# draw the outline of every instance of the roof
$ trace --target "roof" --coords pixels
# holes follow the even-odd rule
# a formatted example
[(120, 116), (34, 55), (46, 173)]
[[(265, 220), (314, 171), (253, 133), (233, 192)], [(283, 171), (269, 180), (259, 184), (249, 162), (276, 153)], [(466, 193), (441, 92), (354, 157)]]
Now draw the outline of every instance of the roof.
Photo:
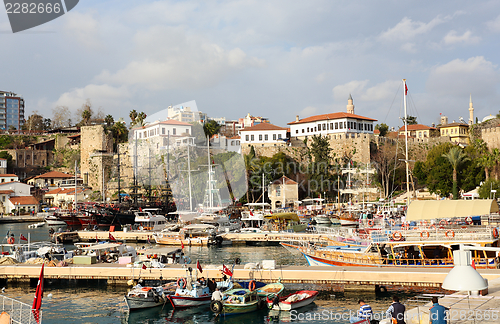
[(37, 205), (39, 202), (35, 197), (31, 196), (16, 196), (14, 197), (10, 197), (9, 199), (12, 204), (25, 205)]
[(74, 138), (81, 137), (81, 134), (75, 134), (77, 135), (72, 135), (66, 137), (68, 138)]
[(490, 213), (499, 212), (499, 207), (495, 200), (489, 199), (477, 199), (475, 200), (448, 200), (414, 201), (409, 205), (406, 220), (434, 219), (443, 218), (464, 217), (482, 215), (489, 215)]
[(247, 131), (255, 131), (274, 130), (285, 130), (286, 132), (286, 128), (281, 127), (268, 123), (260, 123), (253, 126), (242, 129), (240, 132)]
[(44, 178), (72, 178), (75, 176), (73, 175), (72, 175), (57, 171), (53, 171), (43, 174), (39, 175), (33, 178), (33, 179)]
[(344, 112), (336, 112), (338, 113), (333, 113), (313, 116), (302, 119), (288, 123), (288, 125), (304, 123), (319, 121), (328, 120), (332, 120), (344, 118), (360, 119), (370, 121), (376, 121), (378, 120), (374, 119), (354, 114), (352, 114)]
[(12, 190), (0, 190), (0, 194), (10, 194), (15, 192)]
[(285, 184), (289, 185), (293, 185), (298, 183), (285, 176), (282, 176), (282, 177), (272, 182), (273, 185), (278, 185), (283, 184), (283, 181), (285, 181)]
[(148, 125), (138, 127), (134, 127), (133, 130), (146, 129), (152, 126), (159, 125), (157, 124), (166, 125), (171, 125), (188, 126), (192, 126), (192, 124), (171, 119), (170, 120), (160, 121), (156, 121), (152, 123), (146, 124)]
[(0, 177), (19, 177), (17, 175), (13, 174), (0, 174)]
[[(431, 127), (421, 124), (413, 124), (411, 125), (407, 125), (408, 132), (409, 131), (418, 130), (433, 130), (437, 129), (435, 127)], [(403, 126), (398, 130), (400, 131), (404, 131), (405, 129), (405, 127)]]
[(1, 181), (0, 186), (3, 186), (7, 184), (12, 184), (16, 183), (21, 185), (30, 186), (28, 187), (32, 187), (34, 186), (30, 185), (17, 181), (9, 181), (7, 182), (2, 182)]
[[(74, 196), (75, 190), (74, 188), (59, 188), (46, 192), (45, 195), (52, 194), (73, 194)], [(85, 191), (85, 190), (81, 188), (77, 188), (77, 193), (80, 193)]]
[(442, 128), (458, 126), (468, 127), (469, 126), (468, 124), (455, 122), (456, 123), (449, 123), (445, 125), (440, 125), (436, 128)]

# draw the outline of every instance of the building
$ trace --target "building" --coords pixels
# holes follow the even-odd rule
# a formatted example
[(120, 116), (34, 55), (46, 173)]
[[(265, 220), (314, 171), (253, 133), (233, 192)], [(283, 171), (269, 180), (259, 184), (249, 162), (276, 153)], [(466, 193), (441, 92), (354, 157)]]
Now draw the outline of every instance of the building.
[(260, 123), (250, 127), (240, 130), (240, 138), (242, 146), (286, 146), (287, 132), (287, 128), (280, 127), (269, 123)]
[(0, 91), (0, 129), (5, 130), (13, 129), (20, 130), (22, 125), (24, 124), (24, 113), (25, 105), (24, 100), (21, 96), (11, 92), (4, 91)]
[(11, 182), (18, 182), (19, 180), (17, 175), (13, 174), (0, 174), (0, 183)]
[(192, 133), (192, 125), (186, 122), (179, 121), (175, 120), (167, 120), (165, 121), (158, 121), (148, 124), (143, 127), (137, 127), (132, 129), (133, 133), (133, 139), (140, 140), (149, 139), (156, 142), (160, 146), (166, 146), (169, 137), (174, 138), (189, 137)]
[(241, 153), (241, 149), (240, 136), (227, 137), (223, 135), (219, 134), (215, 134), (210, 140), (210, 145), (215, 149), (222, 149), (226, 151), (233, 152)]
[[(407, 125), (408, 137), (423, 138), (428, 138), (432, 136), (432, 132), (437, 130), (436, 129), (435, 127), (431, 127), (424, 125), (420, 124), (417, 124), (413, 125)], [(399, 135), (405, 135), (405, 128), (404, 126), (399, 129)]]
[[(45, 193), (43, 199), (46, 204), (50, 206), (54, 206), (59, 207), (65, 209), (69, 209), (73, 208), (75, 199), (75, 188), (56, 188)], [(77, 201), (80, 202), (88, 200), (88, 196), (92, 194), (92, 190), (84, 188), (76, 188)]]
[(170, 106), (166, 109), (168, 109), (168, 117), (170, 120), (174, 120), (187, 123), (194, 122), (204, 122), (207, 118), (206, 114), (196, 110), (191, 110), (191, 107), (181, 105), (179, 106)]
[(32, 211), (38, 212), (38, 200), (34, 197), (30, 195), (30, 193), (32, 186), (21, 182), (13, 181), (15, 182), (6, 182), (0, 183), (0, 212), (6, 214), (19, 214), (28, 213)]
[(51, 171), (38, 176), (31, 178), (33, 179), (28, 180), (28, 184), (32, 185), (37, 188), (48, 187), (58, 187), (66, 180), (70, 179), (74, 179), (74, 175), (68, 174), (62, 172), (56, 171)]
[(7, 199), (3, 206), (6, 213), (21, 214), (25, 214), (33, 212), (37, 214), (39, 204), (38, 200), (32, 196), (14, 196)]
[(21, 182), (17, 182), (15, 181), (13, 182), (8, 182), (0, 183), (0, 191), (3, 191), (8, 190), (13, 192), (10, 196), (30, 196), (31, 194), (31, 190), (32, 186)]
[(324, 136), (331, 135), (335, 139), (355, 138), (359, 134), (373, 134), (374, 128), (373, 122), (377, 120), (354, 114), (354, 108), (352, 96), (349, 96), (347, 108), (347, 112), (339, 112), (313, 116), (302, 119), (301, 120), (297, 114), (295, 121), (288, 123), (290, 126), (290, 135), (292, 139), (296, 138), (301, 140), (305, 139), (309, 136), (319, 135)]
[(286, 206), (293, 206), (296, 201), (298, 201), (298, 183), (283, 175), (282, 177), (274, 181), (270, 184), (269, 191), (269, 198), (271, 201), (272, 209), (280, 208), (284, 208)]
[(239, 118), (238, 123), (239, 123), (241, 128), (244, 128), (251, 127), (258, 124), (263, 123), (269, 123), (269, 119), (264, 117), (255, 117), (250, 115), (250, 113), (249, 113), (243, 118)]
[(441, 116), (441, 125), (437, 126), (441, 137), (448, 137), (451, 142), (459, 144), (469, 144), (469, 125), (463, 122), (457, 122), (453, 121), (452, 123), (448, 123), (448, 118), (445, 116)]
[(7, 159), (0, 158), (0, 173), (5, 174), (7, 171)]

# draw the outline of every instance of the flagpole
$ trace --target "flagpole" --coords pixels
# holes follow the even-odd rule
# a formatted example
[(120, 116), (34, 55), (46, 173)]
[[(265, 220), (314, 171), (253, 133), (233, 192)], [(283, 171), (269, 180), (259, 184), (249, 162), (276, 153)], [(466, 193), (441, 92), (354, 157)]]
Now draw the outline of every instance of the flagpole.
[(404, 104), (404, 114), (405, 140), (405, 155), (406, 177), (406, 186), (407, 192), (406, 190), (407, 200), (407, 210), (410, 202), (409, 189), (409, 167), (408, 146), (408, 133), (407, 112), (407, 90), (406, 79), (403, 79)]

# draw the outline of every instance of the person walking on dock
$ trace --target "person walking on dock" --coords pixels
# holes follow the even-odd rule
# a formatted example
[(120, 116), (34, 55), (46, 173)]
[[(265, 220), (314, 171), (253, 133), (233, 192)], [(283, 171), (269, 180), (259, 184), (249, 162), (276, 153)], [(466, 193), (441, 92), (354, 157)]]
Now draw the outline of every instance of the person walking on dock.
[(429, 323), (432, 324), (446, 324), (448, 323), (447, 318), (448, 308), (447, 308), (443, 306), (438, 303), (438, 298), (436, 297), (432, 297), (432, 301), (433, 305), (430, 309), (429, 318)]
[(392, 324), (406, 324), (404, 320), (405, 308), (406, 307), (399, 302), (399, 297), (395, 296), (393, 296), (392, 301), (393, 299), (393, 302), (390, 306), (386, 312), (387, 316), (391, 318), (392, 320)]
[(350, 319), (350, 323), (354, 323), (365, 320), (371, 320), (373, 313), (370, 305), (366, 304), (361, 298), (358, 302), (359, 306), (360, 304), (360, 309), (359, 309), (356, 317), (351, 317)]

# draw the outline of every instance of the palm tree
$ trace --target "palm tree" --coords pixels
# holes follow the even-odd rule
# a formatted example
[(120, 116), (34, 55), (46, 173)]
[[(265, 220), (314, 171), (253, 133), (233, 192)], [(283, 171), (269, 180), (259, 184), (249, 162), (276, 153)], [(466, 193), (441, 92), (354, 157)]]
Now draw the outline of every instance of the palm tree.
[(112, 115), (108, 114), (105, 118), (106, 119), (104, 119), (107, 126), (109, 127), (113, 126), (114, 122), (114, 119)]
[(246, 176), (247, 188), (246, 197), (247, 203), (250, 203), (249, 197), (250, 185), (250, 180), (251, 172), (255, 170), (255, 166), (253, 162), (252, 164), (254, 158), (256, 157), (254, 147), (253, 149), (253, 145), (250, 150), (249, 154), (244, 155), (245, 170)]
[(89, 124), (90, 119), (92, 115), (90, 109), (85, 109), (82, 113), (82, 120), (84, 125), (88, 126)]
[(449, 152), (443, 155), (450, 163), (453, 169), (453, 199), (458, 199), (457, 178), (457, 170), (458, 166), (469, 159), (466, 154), (462, 152), (462, 151), (459, 147), (455, 146), (456, 147), (451, 148)]

